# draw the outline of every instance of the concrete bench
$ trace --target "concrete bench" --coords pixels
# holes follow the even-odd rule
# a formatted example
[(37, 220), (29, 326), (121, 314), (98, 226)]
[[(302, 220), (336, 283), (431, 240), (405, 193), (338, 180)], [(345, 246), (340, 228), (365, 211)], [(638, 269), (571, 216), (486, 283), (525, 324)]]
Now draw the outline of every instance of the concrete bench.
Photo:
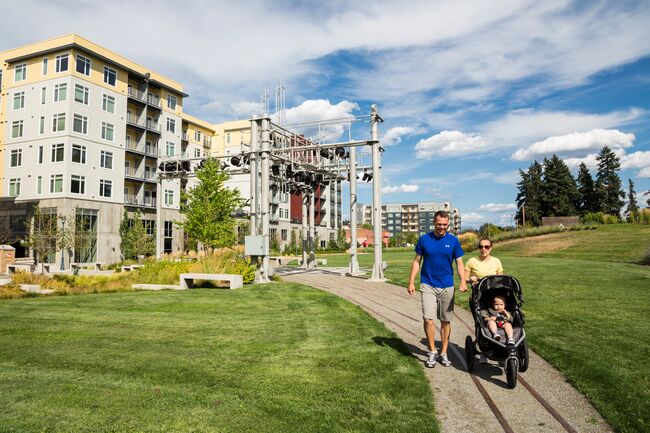
[[(321, 265), (326, 266), (327, 264), (327, 259), (316, 259), (316, 263), (317, 265)], [(301, 265), (302, 265), (302, 259), (298, 259), (298, 264)]]
[(121, 266), (121, 271), (126, 272), (132, 271), (132, 270), (141, 268), (145, 265), (135, 264), (133, 265), (129, 265)]
[(27, 272), (31, 273), (32, 271), (32, 265), (26, 264), (9, 264), (5, 267), (7, 268), (7, 273), (10, 274), (14, 274), (18, 271)]
[(193, 287), (194, 280), (215, 281), (225, 281), (229, 282), (229, 288), (234, 289), (243, 287), (243, 276), (236, 274), (216, 274), (194, 273), (180, 274), (180, 285), (181, 289), (188, 289)]
[(103, 263), (97, 262), (90, 262), (86, 263), (70, 263), (71, 268), (83, 269), (84, 268), (91, 268), (94, 270), (101, 270)]

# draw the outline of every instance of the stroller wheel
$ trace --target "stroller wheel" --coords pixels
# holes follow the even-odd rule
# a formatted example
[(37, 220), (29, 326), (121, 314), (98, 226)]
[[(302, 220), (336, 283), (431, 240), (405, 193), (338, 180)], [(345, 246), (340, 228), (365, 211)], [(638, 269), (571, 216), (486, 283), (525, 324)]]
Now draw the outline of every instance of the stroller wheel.
[(475, 362), (475, 353), (474, 344), (471, 336), (467, 336), (465, 342), (465, 355), (467, 363), (467, 368), (469, 372), (473, 371)]
[(517, 383), (518, 365), (518, 358), (511, 357), (506, 360), (505, 370), (507, 379), (508, 386), (510, 389), (514, 389)]
[(521, 344), (520, 344), (518, 348), (518, 352), (517, 356), (519, 360), (519, 371), (524, 372), (528, 370), (529, 364), (529, 352), (526, 340), (523, 340)]

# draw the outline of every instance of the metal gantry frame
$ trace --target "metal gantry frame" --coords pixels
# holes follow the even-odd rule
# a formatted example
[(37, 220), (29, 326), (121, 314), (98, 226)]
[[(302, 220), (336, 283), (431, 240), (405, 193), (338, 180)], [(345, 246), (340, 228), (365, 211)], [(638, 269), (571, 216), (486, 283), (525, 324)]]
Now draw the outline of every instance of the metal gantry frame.
[[(284, 127), (272, 122), (268, 113), (252, 117), (250, 143), (248, 152), (243, 147), (241, 155), (220, 155), (211, 157), (226, 160), (238, 157), (242, 163), (228, 169), (229, 173), (248, 173), (250, 177), (250, 224), (251, 242), (262, 243), (259, 255), (252, 256), (258, 267), (256, 282), (269, 282), (270, 202), (269, 194), (272, 186), (280, 183), (292, 193), (302, 195), (302, 225), (301, 229), (302, 257), (302, 267), (307, 270), (316, 269), (315, 248), (315, 196), (319, 186), (330, 185), (334, 190), (335, 208), (338, 209), (338, 184), (348, 179), (350, 183), (350, 260), (348, 270), (351, 275), (360, 275), (357, 253), (357, 171), (363, 169), (366, 175), (371, 170), (373, 189), (373, 216), (374, 258), (371, 281), (384, 281), (384, 269), (382, 257), (381, 202), (381, 149), (378, 137), (378, 124), (384, 122), (377, 110), (376, 105), (372, 105), (370, 115), (303, 123)], [(193, 177), (192, 170), (158, 171), (156, 256), (160, 257), (162, 253), (162, 240), (160, 233), (162, 196), (161, 192), (162, 178)], [(325, 125), (348, 125), (348, 141), (326, 143), (321, 134), (321, 128)], [(370, 121), (370, 138), (365, 140), (352, 140), (351, 123), (360, 121)], [(370, 146), (371, 166), (358, 165), (357, 147)], [(296, 133), (295, 128), (318, 127), (318, 136), (315, 140)], [(161, 159), (161, 166), (178, 158)], [(197, 162), (206, 158), (189, 158), (190, 163)], [(280, 168), (272, 174), (271, 164)], [(341, 229), (335, 221), (335, 229)], [(224, 161), (222, 168), (228, 166)]]

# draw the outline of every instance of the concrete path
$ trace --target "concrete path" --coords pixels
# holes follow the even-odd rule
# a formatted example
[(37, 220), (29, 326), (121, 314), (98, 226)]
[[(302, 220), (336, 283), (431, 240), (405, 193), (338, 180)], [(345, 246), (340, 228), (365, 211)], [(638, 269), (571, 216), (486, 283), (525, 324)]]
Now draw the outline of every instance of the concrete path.
[[(480, 433), (500, 431), (525, 433), (534, 432), (612, 432), (611, 428), (581, 394), (568, 384), (562, 375), (541, 358), (531, 351), (529, 371), (520, 374), (516, 388), (511, 390), (507, 386), (505, 374), (497, 363), (477, 364), (472, 375), (467, 372), (464, 356), (464, 342), (467, 335), (474, 335), (473, 321), (469, 312), (457, 307), (452, 328), (449, 356), (453, 366), (446, 368), (439, 365), (432, 369), (423, 368), (428, 379), (435, 399), (437, 416), (445, 433), (475, 432)], [(280, 268), (275, 271), (286, 281), (301, 283), (327, 291), (357, 304), (395, 333), (404, 341), (414, 355), (423, 362), (426, 355), (426, 349), (422, 325), (419, 295), (409, 296), (405, 288), (387, 283), (371, 283), (364, 279), (342, 276), (342, 269), (324, 268), (314, 271)]]

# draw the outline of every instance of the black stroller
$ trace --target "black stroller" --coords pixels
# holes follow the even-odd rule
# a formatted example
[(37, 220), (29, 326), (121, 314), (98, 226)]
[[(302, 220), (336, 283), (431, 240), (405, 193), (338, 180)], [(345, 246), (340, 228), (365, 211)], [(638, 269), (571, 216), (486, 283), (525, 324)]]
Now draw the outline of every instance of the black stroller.
[[(471, 312), (474, 319), (476, 341), (470, 336), (466, 336), (465, 353), (468, 369), (471, 373), (475, 366), (475, 355), (480, 354), (491, 360), (503, 362), (508, 385), (512, 390), (516, 385), (518, 372), (525, 372), (529, 365), (529, 356), (524, 327), (525, 319), (520, 307), (523, 303), (523, 296), (520, 285), (516, 278), (508, 275), (491, 275), (483, 278), (473, 287), (469, 303)], [(513, 314), (513, 334), (514, 344), (507, 344), (503, 328), (496, 330), (501, 337), (500, 341), (495, 340), (481, 317), (481, 311), (490, 308), (492, 299), (497, 295), (503, 295), (506, 300), (506, 310)]]

